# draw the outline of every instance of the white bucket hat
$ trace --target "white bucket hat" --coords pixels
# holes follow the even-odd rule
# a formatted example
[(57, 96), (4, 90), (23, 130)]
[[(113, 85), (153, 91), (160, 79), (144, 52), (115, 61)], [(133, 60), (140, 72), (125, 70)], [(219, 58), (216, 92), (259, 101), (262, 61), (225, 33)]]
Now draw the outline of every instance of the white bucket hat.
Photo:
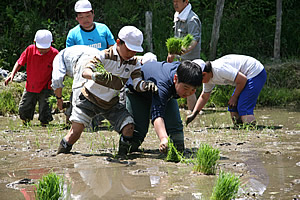
[(35, 36), (34, 40), (37, 47), (42, 49), (46, 49), (50, 47), (53, 40), (52, 37), (52, 33), (48, 30), (38, 30), (35, 35)]
[(205, 62), (201, 59), (196, 59), (191, 62), (193, 62), (197, 64), (201, 67), (202, 73), (204, 71), (205, 67)]
[(118, 35), (119, 39), (123, 40), (125, 43), (126, 47), (130, 50), (138, 52), (143, 52), (142, 44), (143, 42), (143, 35), (141, 31), (135, 27), (133, 26), (125, 26), (119, 31)]
[(92, 8), (91, 3), (87, 0), (81, 0), (77, 1), (74, 8), (76, 10), (74, 11), (78, 13), (81, 12), (88, 12), (92, 10)]

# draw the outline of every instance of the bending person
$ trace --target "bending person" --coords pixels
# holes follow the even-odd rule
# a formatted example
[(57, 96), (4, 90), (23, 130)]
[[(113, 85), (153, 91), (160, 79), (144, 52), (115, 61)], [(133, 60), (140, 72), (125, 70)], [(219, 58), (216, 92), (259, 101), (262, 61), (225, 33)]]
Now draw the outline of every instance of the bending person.
[[(236, 87), (231, 97), (228, 102), (228, 111), (230, 111), (232, 120), (235, 125), (238, 125), (243, 123), (250, 124), (255, 124), (256, 122), (253, 111), (257, 101), (258, 96), (266, 81), (267, 75), (263, 65), (257, 60), (249, 56), (232, 54), (224, 56), (212, 62), (209, 61), (205, 63), (205, 67), (203, 71), (203, 90), (191, 115), (187, 116), (186, 121), (186, 125), (193, 121), (199, 112), (206, 104), (215, 85), (232, 85)], [(192, 61), (198, 63), (203, 63), (204, 61), (199, 59)]]

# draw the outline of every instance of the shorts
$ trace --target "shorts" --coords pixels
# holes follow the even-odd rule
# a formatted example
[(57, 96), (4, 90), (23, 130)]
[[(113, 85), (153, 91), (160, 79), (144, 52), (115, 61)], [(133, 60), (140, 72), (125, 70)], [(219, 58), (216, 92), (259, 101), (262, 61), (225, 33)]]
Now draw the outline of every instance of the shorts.
[[(239, 116), (249, 115), (253, 115), (254, 114), (254, 110), (259, 94), (263, 87), (266, 81), (267, 77), (267, 75), (265, 69), (263, 69), (258, 75), (250, 79), (248, 79), (246, 84), (238, 99), (237, 107), (233, 108), (228, 107), (228, 111), (233, 112), (238, 112)], [(235, 90), (233, 93), (234, 94)]]
[(77, 98), (76, 103), (72, 110), (72, 113), (70, 119), (71, 122), (75, 122), (83, 124), (86, 128), (90, 123), (93, 117), (98, 114), (102, 115), (105, 119), (107, 119), (114, 128), (115, 132), (121, 133), (121, 130), (128, 124), (133, 124), (134, 122), (133, 118), (128, 111), (127, 111), (125, 106), (119, 103), (115, 104), (114, 106), (109, 109), (103, 109), (95, 104), (91, 102), (82, 94), (80, 94), (78, 100)]

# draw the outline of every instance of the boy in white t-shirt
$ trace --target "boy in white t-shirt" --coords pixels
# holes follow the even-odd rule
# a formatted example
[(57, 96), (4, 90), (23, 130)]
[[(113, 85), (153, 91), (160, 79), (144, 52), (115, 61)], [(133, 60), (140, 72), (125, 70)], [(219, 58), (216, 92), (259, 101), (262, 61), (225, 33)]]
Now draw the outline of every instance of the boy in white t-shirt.
[(260, 92), (266, 81), (267, 75), (263, 65), (257, 60), (249, 56), (230, 54), (211, 62), (209, 61), (205, 63), (203, 60), (199, 59), (193, 61), (202, 67), (203, 75), (203, 90), (191, 115), (187, 116), (186, 121), (186, 125), (193, 121), (199, 112), (206, 104), (215, 85), (232, 85), (236, 87), (231, 97), (228, 102), (228, 109), (231, 113), (231, 117), (235, 125), (244, 123), (247, 124), (254, 124), (256, 123), (253, 111)]

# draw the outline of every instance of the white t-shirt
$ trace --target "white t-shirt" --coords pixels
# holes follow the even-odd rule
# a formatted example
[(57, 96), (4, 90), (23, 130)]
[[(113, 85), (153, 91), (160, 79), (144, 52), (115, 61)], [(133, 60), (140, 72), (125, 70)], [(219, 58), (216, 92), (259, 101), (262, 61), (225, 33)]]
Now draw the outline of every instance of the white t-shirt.
[(230, 54), (232, 55), (227, 55), (220, 58), (216, 60), (211, 62), (212, 66), (212, 70), (213, 76), (208, 83), (204, 83), (203, 86), (203, 91), (206, 92), (211, 92), (215, 86), (216, 85), (231, 85), (235, 86), (234, 82), (236, 77), (238, 73), (239, 72), (243, 74), (249, 79), (254, 77), (258, 75), (264, 68), (264, 66), (257, 60), (249, 56)]

